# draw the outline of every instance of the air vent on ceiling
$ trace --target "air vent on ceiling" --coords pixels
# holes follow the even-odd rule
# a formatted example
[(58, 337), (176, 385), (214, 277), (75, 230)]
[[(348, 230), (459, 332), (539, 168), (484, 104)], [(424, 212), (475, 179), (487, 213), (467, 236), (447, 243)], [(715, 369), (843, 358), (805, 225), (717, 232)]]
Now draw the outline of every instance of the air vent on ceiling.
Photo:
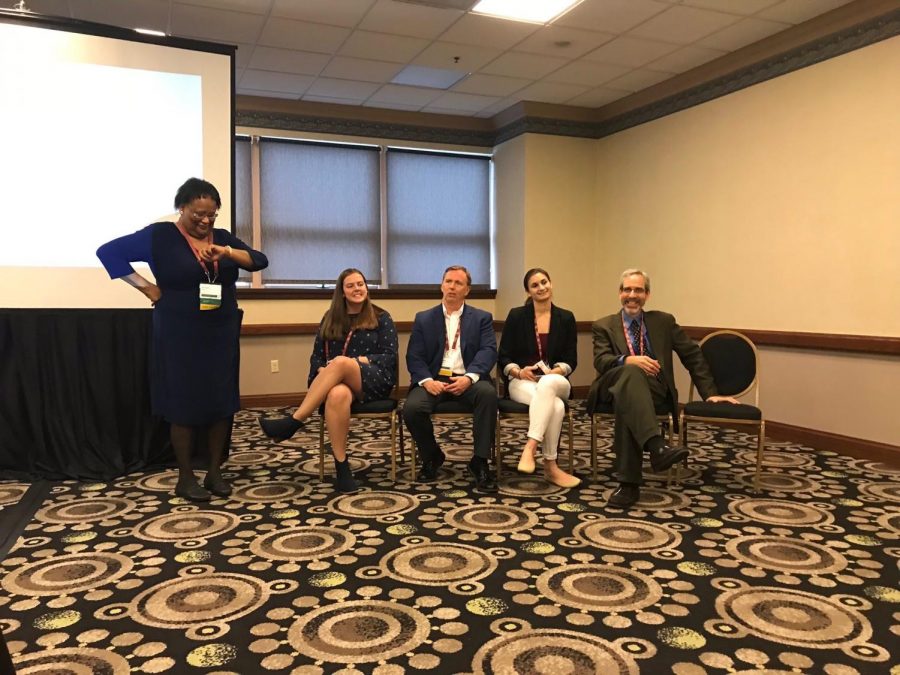
[(468, 11), (476, 4), (477, 0), (395, 0), (393, 1), (408, 4), (422, 5), (436, 8)]

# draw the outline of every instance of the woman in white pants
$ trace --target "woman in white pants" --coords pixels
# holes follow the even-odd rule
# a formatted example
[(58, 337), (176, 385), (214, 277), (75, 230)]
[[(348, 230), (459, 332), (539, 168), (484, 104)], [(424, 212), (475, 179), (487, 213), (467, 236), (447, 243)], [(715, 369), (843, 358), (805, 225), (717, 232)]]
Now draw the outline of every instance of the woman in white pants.
[(557, 460), (558, 445), (565, 413), (564, 401), (569, 397), (572, 388), (567, 378), (577, 366), (577, 337), (575, 319), (573, 313), (552, 304), (552, 285), (548, 272), (539, 268), (533, 268), (526, 273), (523, 284), (528, 295), (525, 305), (511, 309), (505, 323), (499, 348), (499, 364), (503, 374), (507, 379), (507, 391), (511, 399), (529, 405), (529, 428), (526, 442), (518, 466), (520, 472), (528, 474), (535, 472), (535, 456), (539, 445), (542, 451), (544, 475), (548, 481), (565, 488), (576, 487), (582, 481), (559, 468)]

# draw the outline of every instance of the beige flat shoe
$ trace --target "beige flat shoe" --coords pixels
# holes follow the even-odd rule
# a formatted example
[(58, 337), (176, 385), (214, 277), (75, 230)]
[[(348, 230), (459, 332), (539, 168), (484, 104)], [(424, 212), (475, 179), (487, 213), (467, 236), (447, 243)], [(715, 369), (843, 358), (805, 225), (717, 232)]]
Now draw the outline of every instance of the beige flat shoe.
[(536, 466), (534, 455), (533, 453), (523, 453), (523, 456), (521, 457), (517, 467), (517, 472), (524, 474), (534, 474)]
[(563, 488), (574, 488), (581, 484), (582, 480), (569, 474), (563, 474), (557, 477), (551, 477), (545, 474), (545, 477), (548, 482)]

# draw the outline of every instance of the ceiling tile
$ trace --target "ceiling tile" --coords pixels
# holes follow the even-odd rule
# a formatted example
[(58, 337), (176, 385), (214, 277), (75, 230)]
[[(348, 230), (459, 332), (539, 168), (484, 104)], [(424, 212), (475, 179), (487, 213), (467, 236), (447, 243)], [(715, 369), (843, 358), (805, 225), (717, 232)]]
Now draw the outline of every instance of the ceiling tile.
[(265, 19), (259, 15), (219, 10), (180, 4), (173, 4), (171, 16), (171, 30), (174, 34), (204, 39), (223, 43), (255, 42)]
[(849, 0), (783, 0), (782, 2), (760, 12), (757, 16), (760, 18), (794, 24), (798, 24), (843, 5), (848, 4)]
[(425, 38), (436, 38), (454, 22), (464, 15), (463, 11), (437, 8), (398, 2), (394, 0), (378, 0), (364, 17), (358, 28), (371, 31)]
[(489, 64), (481, 69), (483, 73), (525, 78), (533, 80), (540, 78), (559, 68), (567, 63), (567, 59), (515, 52), (506, 52)]
[(367, 102), (372, 103), (399, 104), (406, 106), (417, 106), (416, 110), (428, 104), (443, 93), (441, 90), (412, 87), (400, 85), (387, 84), (381, 87)]
[(631, 34), (640, 37), (655, 39), (682, 44), (690, 44), (737, 21), (739, 17), (729, 14), (691, 7), (679, 6), (674, 6), (659, 14), (632, 30)]
[(623, 91), (613, 90), (601, 87), (590, 91), (579, 96), (573, 98), (565, 103), (570, 105), (595, 108), (602, 106), (629, 95), (629, 92)]
[(539, 25), (512, 21), (509, 21), (477, 14), (466, 14), (440, 36), (441, 42), (451, 42), (479, 46), (488, 45), (492, 48), (503, 50), (510, 48), (538, 29)]
[(297, 74), (318, 75), (328, 62), (331, 57), (324, 54), (313, 53), (259, 46), (255, 49), (248, 65), (253, 69), (283, 72)]
[(350, 29), (281, 18), (270, 17), (267, 22), (259, 39), (259, 44), (268, 46), (277, 47), (329, 54), (333, 54), (351, 33)]
[(621, 36), (582, 57), (586, 60), (631, 67), (640, 67), (651, 61), (659, 58), (678, 49), (678, 45), (627, 36)]
[(620, 77), (610, 81), (604, 85), (612, 89), (636, 92), (654, 85), (658, 83), (671, 78), (672, 74), (640, 69), (636, 69)]
[(545, 77), (547, 81), (595, 87), (624, 74), (629, 71), (631, 67), (579, 60), (571, 63)]
[(623, 33), (667, 9), (669, 5), (653, 0), (609, 0), (595, 1), (587, 0), (574, 8), (558, 20), (555, 24), (602, 31), (617, 34)]
[(685, 46), (659, 59), (646, 64), (649, 69), (661, 72), (681, 73), (713, 60), (725, 54), (724, 51), (692, 46)]
[(429, 44), (428, 40), (417, 38), (364, 31), (357, 30), (353, 32), (340, 49), (339, 53), (345, 56), (403, 63), (407, 63), (418, 54)]
[(329, 77), (370, 82), (385, 83), (390, 81), (402, 68), (401, 64), (339, 56), (334, 56), (321, 74)]
[(477, 112), (500, 101), (502, 97), (496, 97), (482, 96), (452, 92), (447, 92), (440, 96), (422, 110), (426, 112), (443, 112), (452, 111), (458, 114), (459, 112), (472, 113)]
[(516, 93), (516, 97), (522, 100), (561, 104), (590, 90), (589, 87), (542, 81), (532, 85)]
[(433, 42), (410, 63), (417, 65), (440, 68), (462, 68), (470, 72), (477, 70), (501, 54), (501, 50), (481, 47), (444, 42)]
[[(609, 33), (583, 30), (564, 26), (551, 25), (543, 27), (515, 46), (515, 51), (520, 52), (526, 52), (559, 57), (576, 58), (612, 40), (615, 36)], [(567, 46), (561, 43), (569, 43)]]
[(277, 73), (250, 69), (246, 69), (239, 83), (240, 88), (298, 94), (303, 93), (315, 79), (311, 76)]
[(733, 51), (750, 44), (780, 32), (792, 26), (786, 23), (769, 21), (755, 18), (745, 18), (697, 42), (697, 46)]
[(683, 5), (715, 10), (727, 13), (749, 16), (780, 2), (782, 0), (681, 0)]
[(357, 99), (361, 102), (373, 94), (379, 87), (377, 83), (363, 82), (319, 77), (306, 91), (303, 98), (313, 95), (334, 98)]
[(345, 27), (355, 27), (376, 0), (275, 0), (273, 6), (271, 14), (275, 16)]
[(474, 73), (453, 87), (453, 91), (474, 94), (506, 96), (532, 83), (532, 79), (524, 79)]
[[(268, 14), (271, 4), (271, 0), (188, 0), (182, 4), (186, 4), (211, 8), (259, 14)], [(129, 6), (134, 3), (128, 2)], [(118, 2), (120, 5), (125, 3)]]
[[(127, 3), (123, 3), (116, 0), (85, 0), (71, 3), (74, 18), (130, 28), (144, 28), (169, 32), (169, 0), (137, 0)], [(65, 2), (53, 3), (42, 2), (39, 4), (28, 0), (27, 5), (32, 11), (50, 14), (60, 15), (58, 10), (63, 9), (63, 16), (69, 16), (69, 10)]]

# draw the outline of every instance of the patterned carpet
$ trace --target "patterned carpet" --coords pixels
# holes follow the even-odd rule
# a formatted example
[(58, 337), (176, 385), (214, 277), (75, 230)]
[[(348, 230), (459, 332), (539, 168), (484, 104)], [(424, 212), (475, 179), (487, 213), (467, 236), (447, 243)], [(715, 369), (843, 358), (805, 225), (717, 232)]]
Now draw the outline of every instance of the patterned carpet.
[[(569, 491), (512, 472), (525, 427), (510, 425), (505, 440), (508, 469), (498, 495), (473, 494), (465, 468), (469, 435), (464, 426), (439, 427), (449, 462), (433, 486), (389, 481), (388, 435), (378, 422), (353, 423), (351, 463), (367, 489), (357, 495), (339, 496), (316, 476), (317, 424), (281, 446), (262, 438), (255, 418), (274, 409), (240, 413), (227, 472), (236, 488), (233, 497), (197, 506), (173, 497), (174, 471), (130, 475), (105, 484), (58, 483), (0, 566), (0, 623), (19, 673), (288, 673), (302, 675), (321, 673), (526, 673), (530, 674), (669, 673), (684, 675), (753, 673), (900, 674), (900, 583), (900, 469), (787, 444), (769, 443), (761, 494), (752, 493), (753, 436), (699, 426), (691, 435), (692, 461), (684, 485), (667, 487), (664, 477), (648, 475), (640, 504), (628, 511), (606, 509), (609, 437), (605, 436), (602, 481)], [(589, 425), (579, 413), (576, 424), (577, 473), (588, 479)], [(2, 482), (0, 507), (16, 502), (28, 486)]]

